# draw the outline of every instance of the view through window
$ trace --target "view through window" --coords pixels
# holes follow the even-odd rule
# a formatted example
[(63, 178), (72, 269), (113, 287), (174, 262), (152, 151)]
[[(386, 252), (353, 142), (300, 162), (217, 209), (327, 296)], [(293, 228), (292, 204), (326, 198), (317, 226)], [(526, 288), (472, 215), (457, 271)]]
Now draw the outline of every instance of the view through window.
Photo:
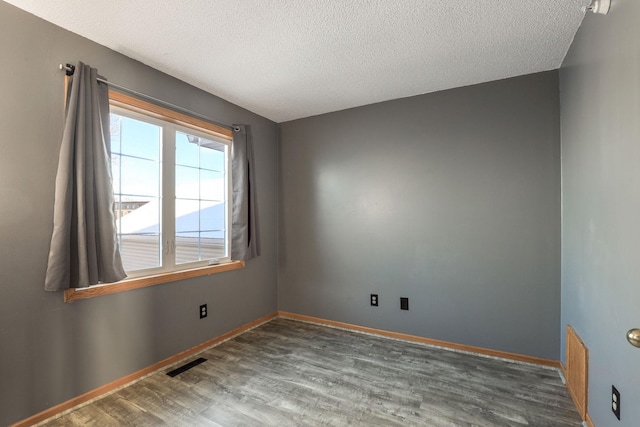
[(114, 207), (117, 224), (118, 240), (125, 270), (130, 276), (164, 271), (172, 271), (227, 260), (229, 256), (230, 207), (228, 202), (229, 192), (229, 141), (207, 133), (120, 108), (111, 106), (111, 154), (114, 196)]

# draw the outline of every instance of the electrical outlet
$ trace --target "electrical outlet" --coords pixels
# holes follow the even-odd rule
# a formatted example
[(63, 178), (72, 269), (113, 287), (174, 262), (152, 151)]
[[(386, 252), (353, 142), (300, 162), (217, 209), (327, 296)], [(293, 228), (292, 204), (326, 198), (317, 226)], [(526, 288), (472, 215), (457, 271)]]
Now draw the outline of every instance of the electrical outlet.
[(378, 295), (379, 294), (371, 294), (370, 297), (370, 305), (373, 306), (378, 306), (378, 300), (379, 302)]
[(200, 305), (199, 311), (200, 319), (206, 318), (207, 316), (207, 304), (202, 304), (204, 305)]
[(612, 406), (612, 410), (617, 419), (620, 420), (621, 416), (620, 414), (621, 408), (621, 399), (620, 393), (616, 388), (616, 387), (612, 385), (612, 400), (611, 404)]
[(401, 297), (400, 300), (400, 306), (401, 310), (409, 310), (409, 299), (405, 297)]

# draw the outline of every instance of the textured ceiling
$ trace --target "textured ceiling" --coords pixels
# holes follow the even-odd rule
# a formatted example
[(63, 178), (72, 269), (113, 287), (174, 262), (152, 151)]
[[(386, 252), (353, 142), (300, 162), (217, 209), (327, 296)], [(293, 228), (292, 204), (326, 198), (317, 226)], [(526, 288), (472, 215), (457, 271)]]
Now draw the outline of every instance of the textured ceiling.
[[(582, 10), (591, 0), (205, 0), (9, 0), (6, 1), (49, 21), (275, 121), (280, 122), (382, 101), (559, 68), (584, 15)], [(61, 62), (80, 60), (84, 58), (60, 58)]]

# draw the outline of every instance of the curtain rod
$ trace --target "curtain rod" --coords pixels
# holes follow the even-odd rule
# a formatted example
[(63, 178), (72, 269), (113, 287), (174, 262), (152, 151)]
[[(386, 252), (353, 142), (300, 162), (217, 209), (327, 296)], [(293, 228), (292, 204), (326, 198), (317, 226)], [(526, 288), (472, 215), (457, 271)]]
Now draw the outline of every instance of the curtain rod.
[[(200, 119), (207, 121), (216, 125), (222, 127), (235, 131), (239, 131), (241, 129), (236, 126), (231, 126), (217, 122), (205, 116), (188, 109), (179, 106), (157, 98), (108, 81), (99, 77), (98, 76), (97, 80), (109, 86), (134, 95), (144, 98), (168, 107), (175, 110), (179, 111)], [(70, 64), (59, 64), (59, 69), (65, 71), (66, 76), (72, 76), (75, 71), (75, 66)]]

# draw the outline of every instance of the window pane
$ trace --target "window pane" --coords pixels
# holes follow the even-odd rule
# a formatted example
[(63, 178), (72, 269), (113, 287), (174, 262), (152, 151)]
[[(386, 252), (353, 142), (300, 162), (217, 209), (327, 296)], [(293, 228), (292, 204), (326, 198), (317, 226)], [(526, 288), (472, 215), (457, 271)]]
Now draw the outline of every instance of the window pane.
[(189, 232), (187, 233), (176, 233), (176, 249), (175, 253), (176, 259), (176, 264), (198, 261), (200, 260), (199, 243), (199, 232)]
[(111, 160), (114, 194), (114, 205), (119, 245), (125, 271), (131, 271), (161, 266), (161, 165), (160, 161), (161, 141), (161, 127), (115, 114), (111, 114)]
[(225, 252), (224, 241), (225, 234), (222, 230), (217, 232), (205, 232), (201, 233), (201, 255), (202, 259), (221, 258), (225, 256)]
[(200, 147), (200, 151), (201, 167), (207, 169), (217, 171), (225, 171), (224, 163), (225, 165), (225, 147), (221, 145), (223, 144), (215, 143), (221, 146), (220, 148), (214, 149), (210, 147), (202, 146)]
[(160, 163), (156, 161), (122, 156), (121, 161), (120, 177), (121, 193), (130, 195), (151, 196), (159, 197), (160, 193)]
[(176, 198), (195, 199), (199, 199), (199, 188), (200, 184), (199, 175), (199, 171), (197, 168), (181, 166), (176, 166)]
[(132, 235), (120, 235), (120, 248), (123, 264), (125, 271), (131, 271), (161, 266), (160, 255), (160, 234), (134, 234)]
[(125, 155), (158, 161), (160, 160), (161, 134), (161, 129), (159, 126), (122, 116), (120, 133), (121, 153)]
[(225, 191), (225, 182), (223, 173), (204, 170), (200, 170), (200, 198), (205, 200), (220, 201), (224, 201)]
[(226, 210), (225, 203), (219, 203), (207, 201), (176, 199), (176, 264), (216, 258), (225, 257), (224, 240), (225, 234), (224, 230)]
[(176, 263), (182, 263), (221, 257), (225, 257), (225, 244), (226, 204), (224, 203), (226, 194), (226, 180), (225, 167), (227, 146), (219, 142), (196, 136), (176, 132), (176, 154), (177, 158), (176, 173)]
[(115, 208), (117, 223), (117, 230), (119, 234), (137, 234), (160, 233), (160, 217), (161, 207), (159, 198), (128, 196), (119, 196), (115, 203)]
[(122, 196), (117, 199), (115, 204), (117, 229), (119, 237), (121, 255), (125, 271), (131, 271), (161, 266), (160, 251), (160, 198)]
[(199, 165), (199, 147), (198, 143), (199, 139), (192, 138), (193, 142), (190, 141), (186, 134), (180, 132), (176, 132), (176, 165), (180, 165), (198, 167)]
[(216, 258), (221, 258), (225, 256), (225, 251), (224, 242), (225, 234), (222, 230), (217, 232), (204, 232), (200, 233), (196, 232), (176, 233), (176, 263), (178, 264)]
[(188, 232), (199, 231), (200, 227), (199, 223), (200, 219), (199, 211), (200, 209), (200, 204), (198, 200), (194, 200), (176, 199), (176, 203), (175, 207), (176, 217), (175, 226), (176, 232)]
[(205, 201), (201, 201), (200, 220), (200, 231), (213, 231), (224, 230), (225, 224), (226, 207), (225, 203), (217, 203)]

